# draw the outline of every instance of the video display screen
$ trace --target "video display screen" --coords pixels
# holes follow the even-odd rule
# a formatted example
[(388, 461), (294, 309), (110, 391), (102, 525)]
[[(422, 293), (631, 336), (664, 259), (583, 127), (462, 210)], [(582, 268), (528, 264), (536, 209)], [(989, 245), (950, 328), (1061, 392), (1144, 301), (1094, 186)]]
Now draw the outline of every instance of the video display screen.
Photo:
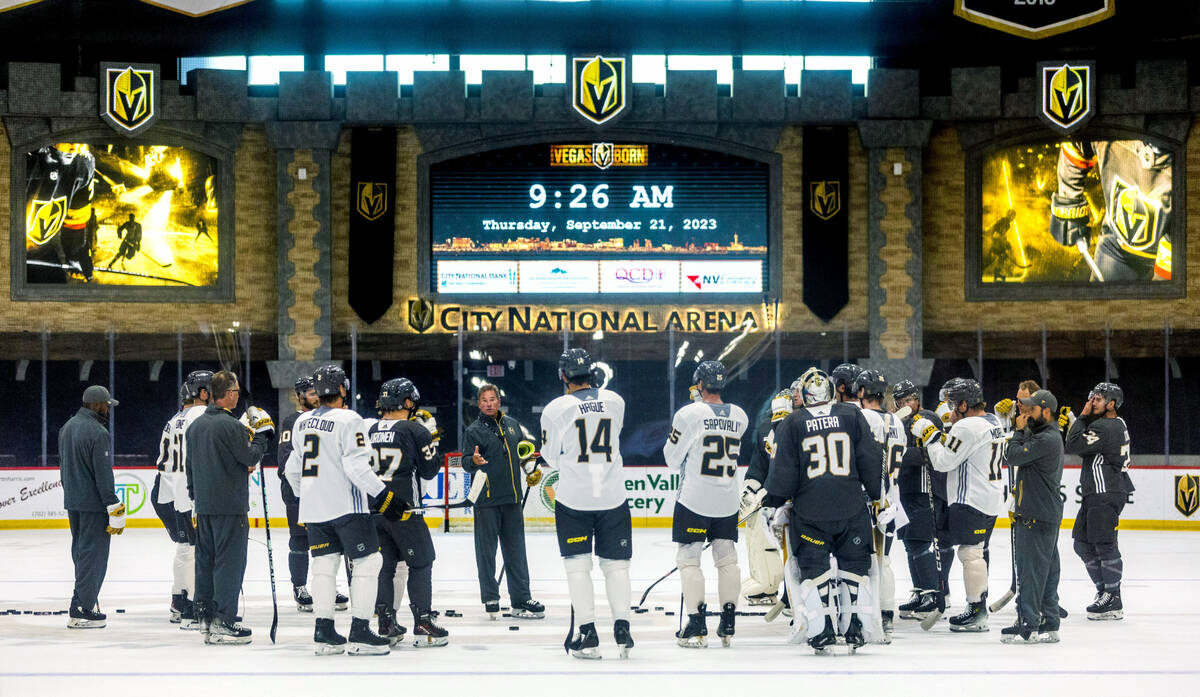
[(433, 164), (429, 169), (431, 290), (440, 294), (524, 294), (577, 296), (601, 294), (760, 295), (768, 286), (768, 164), (725, 153), (675, 145), (648, 143), (555, 143), (523, 146), (478, 153)]
[(1148, 140), (1124, 139), (1026, 143), (995, 150), (982, 157), (981, 188), (981, 218), (974, 234), (979, 235), (979, 283), (986, 287), (1020, 284), (1103, 284), (1128, 288), (1172, 280), (1172, 237), (1178, 242), (1177, 221), (1172, 209), (1176, 159), (1171, 150)]
[(26, 154), (25, 216), (25, 279), (27, 284), (58, 285), (198, 287), (215, 286), (218, 276), (218, 165), (214, 157), (180, 146), (66, 142), (48, 145)]

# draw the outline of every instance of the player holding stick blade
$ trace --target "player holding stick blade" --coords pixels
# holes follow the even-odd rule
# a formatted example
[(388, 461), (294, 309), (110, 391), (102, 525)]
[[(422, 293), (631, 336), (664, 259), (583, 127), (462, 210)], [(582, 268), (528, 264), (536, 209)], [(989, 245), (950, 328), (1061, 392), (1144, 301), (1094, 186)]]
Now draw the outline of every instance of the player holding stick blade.
[[(541, 457), (559, 472), (554, 510), (556, 534), (566, 573), (573, 618), (565, 646), (571, 656), (583, 659), (600, 659), (599, 640), (595, 626), (595, 602), (591, 575), (593, 551), (605, 579), (605, 588), (614, 622), (614, 638), (624, 659), (635, 644), (630, 635), (631, 598), (632, 594), (629, 570), (632, 548), (631, 516), (625, 493), (620, 442), (625, 410), (625, 400), (613, 391), (592, 386), (592, 359), (586, 350), (573, 347), (559, 357), (559, 376), (567, 392), (546, 405), (541, 415), (542, 439)], [(573, 637), (577, 617), (579, 636)]]
[(994, 414), (987, 413), (981, 387), (975, 380), (961, 379), (946, 387), (946, 400), (952, 425), (948, 434), (943, 435), (932, 421), (924, 417), (913, 420), (910, 430), (926, 448), (934, 469), (947, 473), (948, 513), (950, 542), (955, 545), (962, 566), (968, 606), (964, 612), (950, 618), (950, 630), (957, 632), (982, 632), (988, 630), (988, 613), (985, 601), (988, 583), (987, 563), (984, 558), (984, 550), (997, 516), (1004, 512), (1004, 477), (1002, 466), (1005, 443), (1004, 429)]
[[(293, 490), (300, 493), (299, 521), (308, 527), (312, 565), (313, 606), (316, 617), (314, 636), (317, 654), (388, 654), (390, 640), (371, 631), (369, 624), (382, 565), (378, 537), (367, 504), (383, 515), (394, 515), (403, 507), (374, 472), (361, 416), (344, 407), (349, 385), (343, 370), (334, 364), (318, 368), (312, 379), (322, 406), (297, 418), (292, 435), (293, 450), (287, 462), (285, 474)], [(350, 558), (353, 572), (350, 587), (352, 621), (349, 639), (338, 634), (334, 626), (335, 575), (343, 554)]]
[(438, 448), (440, 437), (435, 418), (427, 410), (419, 409), (420, 393), (414, 384), (406, 378), (388, 380), (381, 387), (377, 404), (383, 415), (378, 419), (368, 419), (368, 440), (373, 450), (373, 468), (395, 498), (392, 508), (398, 513), (390, 516), (386, 513), (373, 517), (381, 541), (382, 569), (379, 575), (375, 608), (379, 621), (379, 633), (396, 645), (402, 640), (405, 629), (397, 624), (396, 613), (401, 605), (407, 587), (414, 624), (415, 647), (446, 646), (448, 632), (435, 623), (432, 608), (432, 564), (436, 557), (433, 543), (420, 506), (423, 496), (422, 481), (435, 478), (439, 467)]
[[(790, 515), (785, 507), (776, 512), (772, 525), (786, 528), (791, 557), (785, 572), (795, 614), (795, 636), (803, 636), (817, 653), (829, 653), (840, 629), (851, 652), (881, 636), (873, 590), (868, 578), (871, 553), (871, 519), (862, 492), (874, 503), (882, 497), (883, 448), (875, 439), (860, 407), (835, 402), (834, 384), (824, 372), (814, 369), (805, 373), (800, 384), (802, 407), (795, 408), (776, 431), (776, 452), (766, 483), (769, 495), (790, 501)], [(836, 610), (831, 603), (835, 576), (839, 581), (840, 601)], [(837, 561), (837, 571), (831, 568), (830, 555)]]
[(663, 452), (669, 472), (680, 472), (681, 479), (673, 516), (672, 541), (678, 543), (677, 560), (688, 623), (676, 634), (679, 645), (686, 648), (704, 648), (707, 644), (706, 610), (703, 572), (699, 568), (705, 541), (712, 542), (712, 554), (718, 577), (718, 594), (721, 610), (717, 633), (727, 647), (735, 630), (736, 607), (740, 592), (740, 571), (737, 564), (738, 511), (740, 500), (736, 475), (741, 439), (748, 426), (748, 417), (739, 406), (722, 402), (722, 392), (726, 382), (726, 368), (718, 361), (703, 361), (693, 372), (693, 383), (699, 388), (701, 401), (688, 404), (676, 412)]

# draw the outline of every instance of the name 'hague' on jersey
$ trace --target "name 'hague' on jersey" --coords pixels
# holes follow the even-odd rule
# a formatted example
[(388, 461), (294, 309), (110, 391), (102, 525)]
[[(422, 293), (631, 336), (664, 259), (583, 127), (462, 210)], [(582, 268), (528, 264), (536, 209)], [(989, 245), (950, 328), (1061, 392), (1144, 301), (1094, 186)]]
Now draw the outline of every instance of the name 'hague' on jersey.
[(993, 413), (980, 416), (968, 416), (954, 423), (943, 441), (934, 438), (926, 447), (931, 463), (935, 470), (947, 473), (947, 504), (965, 504), (987, 515), (996, 516), (1005, 513), (1004, 491), (1003, 456), (1006, 440), (1003, 427)]
[(373, 469), (386, 486), (418, 514), (424, 514), (418, 509), (423, 498), (422, 481), (435, 477), (438, 469), (437, 448), (428, 429), (412, 420), (365, 419), (364, 423), (368, 442), (373, 452), (372, 463)]
[(623, 427), (625, 403), (623, 398), (612, 390), (587, 388), (558, 397), (545, 406), (541, 415), (542, 437), (541, 455), (559, 474), (555, 495), (556, 500), (575, 510), (609, 510), (622, 504), (626, 499), (622, 470), (623, 462), (620, 451), (620, 434)]
[(668, 470), (682, 472), (677, 500), (691, 512), (710, 517), (725, 517), (736, 513), (740, 503), (739, 484), (736, 476), (741, 440), (748, 426), (748, 419), (743, 409), (737, 405), (694, 402), (683, 407), (677, 411), (672, 422), (672, 429), (663, 450)]
[(372, 469), (372, 450), (367, 443), (363, 419), (351, 410), (323, 406), (299, 416), (294, 426), (292, 437), (293, 450), (286, 464), (286, 477), (300, 500), (298, 520), (304, 523), (330, 521), (345, 515), (369, 513), (367, 495), (375, 496), (385, 488)]
[(863, 490), (871, 500), (878, 500), (882, 493), (883, 446), (874, 436), (862, 410), (856, 406), (844, 403), (828, 403), (815, 406), (795, 409), (775, 431), (776, 450), (765, 485), (770, 495), (792, 500), (795, 517), (816, 521), (846, 520), (852, 518), (865, 508)]

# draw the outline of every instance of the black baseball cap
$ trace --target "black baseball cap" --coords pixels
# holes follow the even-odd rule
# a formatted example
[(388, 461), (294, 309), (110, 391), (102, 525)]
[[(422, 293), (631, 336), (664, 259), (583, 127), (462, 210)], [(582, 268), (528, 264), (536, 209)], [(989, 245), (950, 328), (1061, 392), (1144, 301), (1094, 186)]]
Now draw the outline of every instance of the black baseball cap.
[(1033, 406), (1044, 407), (1056, 413), (1058, 409), (1058, 403), (1056, 398), (1049, 390), (1043, 389), (1039, 389), (1029, 397), (1020, 399), (1021, 403), (1028, 406)]

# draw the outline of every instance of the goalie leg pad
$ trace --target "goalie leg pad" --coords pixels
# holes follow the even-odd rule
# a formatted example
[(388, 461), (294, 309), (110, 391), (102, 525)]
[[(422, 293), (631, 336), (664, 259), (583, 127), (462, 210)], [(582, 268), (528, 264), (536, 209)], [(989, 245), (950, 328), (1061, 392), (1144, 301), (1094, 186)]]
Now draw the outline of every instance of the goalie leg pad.
[(895, 592), (895, 577), (892, 569), (890, 557), (884, 556), (880, 567), (879, 594), (879, 609), (882, 611), (895, 611), (896, 607)]
[(679, 543), (676, 558), (677, 566), (679, 570), (685, 609), (688, 615), (696, 613), (700, 604), (704, 602), (705, 590), (704, 576), (700, 568), (701, 557), (704, 546), (703, 542)]
[(818, 635), (824, 630), (825, 619), (832, 616), (833, 611), (830, 602), (832, 572), (828, 569), (815, 578), (805, 579), (799, 584), (797, 593), (793, 597), (798, 597), (800, 601), (794, 619), (792, 643), (801, 643)]
[(311, 594), (313, 598), (313, 611), (316, 619), (332, 619), (334, 610), (334, 603), (336, 590), (335, 577), (341, 561), (341, 554), (325, 554), (313, 558), (311, 564)]
[(963, 567), (963, 576), (967, 602), (980, 602), (983, 594), (987, 590), (988, 580), (987, 574), (988, 570), (983, 554), (983, 543), (971, 545), (959, 545), (957, 555)]
[(836, 623), (843, 634), (849, 625), (851, 614), (856, 614), (862, 623), (864, 639), (868, 642), (877, 642), (883, 640), (883, 633), (880, 625), (878, 604), (869, 577), (839, 569), (837, 575), (839, 582), (838, 586), (840, 611)]
[(563, 558), (564, 567), (566, 571), (569, 594), (576, 621), (576, 626), (583, 626), (595, 622), (595, 607), (594, 592), (591, 575), (592, 565), (592, 555), (588, 553), (568, 556)]
[(761, 594), (776, 594), (783, 579), (783, 563), (779, 553), (779, 546), (777, 541), (758, 516), (753, 516), (748, 520), (745, 537), (749, 576), (742, 586), (742, 594), (748, 597)]
[(712, 544), (711, 550), (718, 577), (718, 593), (719, 601), (722, 607), (727, 603), (737, 604), (740, 591), (740, 572), (735, 543), (728, 539), (715, 539)]
[(629, 621), (631, 614), (631, 602), (632, 592), (629, 572), (630, 560), (600, 558), (599, 565), (605, 578), (605, 587), (606, 593), (614, 621), (619, 620)]
[(377, 551), (362, 557), (352, 560), (351, 565), (352, 570), (350, 582), (351, 614), (353, 618), (369, 620), (374, 612), (375, 599), (377, 595), (379, 574), (382, 567), (382, 555)]

